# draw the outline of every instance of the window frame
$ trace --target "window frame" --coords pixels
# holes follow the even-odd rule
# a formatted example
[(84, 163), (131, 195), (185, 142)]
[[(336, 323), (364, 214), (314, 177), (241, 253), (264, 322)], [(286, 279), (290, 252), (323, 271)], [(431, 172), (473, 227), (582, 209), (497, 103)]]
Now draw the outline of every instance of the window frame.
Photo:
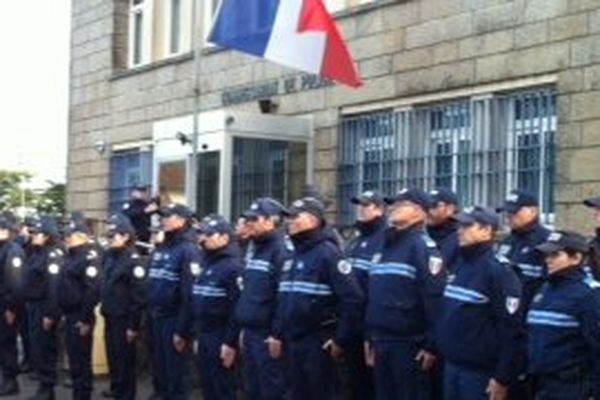
[[(133, 69), (145, 65), (152, 62), (153, 30), (153, 19), (154, 0), (130, 0), (129, 3), (129, 9), (128, 50), (128, 68)], [(140, 38), (139, 60), (136, 60), (137, 50), (136, 42), (137, 37), (136, 20), (137, 16), (141, 16)]]

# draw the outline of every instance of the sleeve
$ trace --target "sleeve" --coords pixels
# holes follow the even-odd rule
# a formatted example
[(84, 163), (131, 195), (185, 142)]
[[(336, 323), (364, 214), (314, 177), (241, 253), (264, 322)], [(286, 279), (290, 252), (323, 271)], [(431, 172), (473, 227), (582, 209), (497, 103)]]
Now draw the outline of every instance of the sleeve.
[(433, 242), (429, 245), (425, 241), (415, 244), (414, 251), (414, 262), (418, 272), (418, 280), (420, 299), (424, 307), (426, 324), (425, 333), (425, 339), (423, 345), (423, 349), (431, 353), (437, 353), (436, 336), (436, 327), (440, 313), (441, 304), (447, 276), (447, 271), (444, 264), (442, 254)]
[(328, 272), (330, 284), (333, 290), (337, 302), (338, 322), (336, 334), (336, 342), (343, 347), (349, 344), (354, 339), (361, 336), (361, 330), (364, 312), (364, 306), (365, 300), (364, 295), (352, 271), (352, 266), (350, 262), (342, 257), (341, 252), (332, 252), (326, 261), (328, 264)]
[(101, 259), (97, 254), (95, 250), (90, 250), (87, 257), (81, 262), (85, 262), (81, 278), (83, 285), (83, 297), (81, 310), (80, 321), (86, 323), (91, 323), (95, 318), (94, 310), (99, 301), (100, 289), (100, 267)]
[(128, 329), (135, 331), (139, 331), (142, 317), (142, 313), (146, 305), (146, 286), (145, 282), (146, 276), (146, 269), (142, 264), (141, 259), (138, 254), (134, 253), (131, 257), (131, 272), (129, 290), (130, 288), (129, 295), (130, 300), (128, 304), (129, 308), (128, 317)]
[(57, 321), (61, 318), (61, 314), (58, 299), (58, 290), (59, 276), (64, 264), (64, 259), (62, 251), (57, 248), (50, 253), (47, 265), (48, 289), (48, 295), (44, 304), (44, 316), (53, 320), (53, 321)]
[(242, 264), (240, 260), (235, 266), (228, 275), (227, 279), (226, 288), (225, 288), (229, 305), (229, 318), (226, 335), (225, 334), (224, 342), (229, 346), (234, 348), (238, 346), (238, 340), (240, 332), (240, 327), (235, 318), (235, 308), (240, 296), (239, 280), (242, 269)]
[(180, 304), (176, 318), (176, 333), (180, 336), (188, 338), (191, 334), (191, 294), (193, 282), (193, 276), (191, 271), (192, 265), (196, 263), (201, 264), (201, 255), (200, 250), (196, 248), (194, 244), (191, 244), (186, 250), (180, 268), (180, 286), (179, 290)]
[(595, 287), (582, 303), (583, 311), (581, 315), (582, 333), (589, 349), (589, 358), (591, 361), (591, 370), (590, 375), (593, 394), (593, 398), (600, 398), (600, 289)]
[(492, 283), (493, 289), (493, 311), (497, 324), (499, 342), (498, 346), (499, 358), (493, 376), (496, 381), (506, 386), (514, 382), (521, 370), (521, 360), (525, 360), (525, 335), (523, 315), (522, 289), (519, 280), (507, 263), (499, 266), (499, 273), (494, 274)]
[(15, 244), (11, 248), (8, 254), (6, 267), (7, 269), (7, 275), (8, 281), (6, 299), (7, 308), (15, 311), (19, 308), (19, 304), (21, 300), (20, 292), (21, 286), (21, 282), (24, 272), (24, 266), (25, 256), (21, 247)]
[(272, 261), (273, 267), (273, 274), (271, 283), (272, 285), (271, 290), (273, 290), (275, 300), (274, 301), (273, 317), (271, 323), (271, 335), (274, 337), (281, 337), (281, 321), (279, 309), (279, 304), (278, 300), (279, 296), (278, 292), (279, 288), (279, 284), (283, 275), (284, 265), (291, 260), (292, 254), (286, 249), (283, 242), (281, 248), (275, 253)]

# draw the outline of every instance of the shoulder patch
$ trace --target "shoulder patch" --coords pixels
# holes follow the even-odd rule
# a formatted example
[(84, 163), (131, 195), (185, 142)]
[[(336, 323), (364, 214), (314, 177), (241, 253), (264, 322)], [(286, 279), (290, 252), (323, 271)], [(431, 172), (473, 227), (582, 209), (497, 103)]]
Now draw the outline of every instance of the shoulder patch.
[(338, 272), (339, 272), (344, 275), (349, 275), (352, 271), (352, 264), (347, 260), (343, 259), (338, 262), (337, 266)]
[(435, 257), (433, 256), (429, 258), (429, 270), (431, 274), (435, 276), (439, 274), (442, 270), (443, 266), (443, 261), (441, 257)]
[(92, 278), (93, 278), (97, 277), (98, 273), (98, 268), (94, 266), (88, 266), (85, 272), (87, 277)]
[(518, 309), (520, 304), (520, 299), (517, 297), (507, 296), (506, 299), (505, 303), (506, 309), (510, 315), (514, 314)]
[(13, 257), (12, 262), (12, 266), (15, 268), (20, 268), (22, 266), (23, 262), (21, 258), (22, 257)]
[(146, 273), (145, 269), (141, 266), (137, 265), (133, 270), (133, 274), (135, 278), (141, 279), (145, 277)]
[(196, 277), (200, 276), (202, 272), (202, 268), (199, 262), (191, 262), (190, 265), (190, 271), (192, 275)]

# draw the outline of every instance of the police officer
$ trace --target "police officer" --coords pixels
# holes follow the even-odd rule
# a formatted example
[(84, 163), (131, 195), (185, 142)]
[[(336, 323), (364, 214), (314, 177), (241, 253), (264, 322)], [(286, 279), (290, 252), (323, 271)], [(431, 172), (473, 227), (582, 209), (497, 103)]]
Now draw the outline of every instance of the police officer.
[[(346, 251), (348, 261), (352, 264), (352, 271), (367, 298), (368, 289), (369, 269), (374, 254), (381, 253), (385, 230), (388, 226), (385, 215), (386, 207), (383, 196), (379, 192), (368, 190), (352, 198), (351, 203), (357, 206), (357, 220), (355, 225), (360, 234), (348, 244)], [(359, 335), (348, 348), (345, 357), (348, 369), (348, 392), (350, 397), (356, 399), (372, 399), (374, 394), (372, 371), (365, 363), (364, 350), (364, 327)]]
[(22, 300), (19, 291), (21, 281), (24, 256), (22, 248), (14, 242), (12, 234), (14, 223), (9, 216), (3, 215), (0, 219), (0, 366), (2, 370), (3, 380), (0, 386), (0, 396), (9, 396), (19, 393), (19, 386), (16, 379), (19, 372), (17, 353), (18, 311)]
[(204, 224), (201, 230), (201, 244), (204, 250), (203, 263), (191, 265), (191, 273), (195, 277), (191, 292), (192, 302), (192, 314), (198, 346), (198, 362), (202, 379), (202, 388), (203, 398), (207, 400), (234, 400), (236, 396), (236, 388), (233, 369), (237, 353), (239, 330), (234, 317), (234, 309), (239, 296), (238, 281), (243, 265), (240, 249), (235, 241), (231, 225), (222, 216), (216, 216)]
[[(498, 248), (498, 255), (506, 258), (517, 274), (521, 282), (523, 293), (522, 303), (523, 311), (521, 315), (525, 318), (532, 298), (545, 280), (547, 273), (543, 255), (535, 250), (535, 246), (544, 242), (551, 232), (541, 224), (539, 202), (536, 196), (529, 192), (521, 190), (512, 190), (499, 211), (507, 212), (510, 229), (510, 233), (500, 244)], [(524, 400), (531, 399), (533, 395), (531, 383), (523, 370), (511, 388), (510, 396)], [(525, 368), (525, 359), (519, 363)], [(526, 351), (520, 353), (525, 357)]]
[(158, 211), (158, 205), (154, 202), (150, 201), (148, 194), (148, 186), (144, 185), (138, 185), (131, 190), (131, 200), (123, 205), (123, 212), (130, 220), (134, 228), (136, 237), (140, 241), (148, 243), (150, 239), (151, 216)]
[(586, 279), (582, 266), (587, 250), (587, 243), (584, 237), (576, 233), (568, 231), (559, 231), (551, 233), (546, 243), (540, 245), (536, 248), (545, 255), (549, 275), (547, 281), (535, 296), (527, 317), (529, 369), (536, 383), (536, 400), (586, 400), (592, 398), (600, 398), (600, 314), (600, 283)]
[(444, 395), (446, 399), (481, 399), (502, 400), (507, 398), (509, 384), (513, 382), (520, 369), (514, 364), (521, 359), (518, 353), (524, 347), (520, 344), (524, 339), (522, 332), (521, 303), (522, 295), (519, 281), (513, 270), (495, 255), (493, 245), (494, 235), (499, 226), (499, 217), (493, 212), (480, 207), (475, 207), (458, 214), (455, 218), (460, 224), (459, 233), (460, 253), (455, 262), (444, 293), (444, 299), (438, 333), (438, 344), (445, 360), (444, 373)]
[(247, 392), (249, 400), (282, 400), (285, 392), (284, 364), (278, 351), (273, 354), (269, 353), (268, 343), (273, 343), (277, 340), (273, 336), (275, 312), (277, 307), (277, 291), (282, 269), (285, 261), (292, 255), (286, 248), (284, 234), (279, 228), (284, 207), (272, 198), (258, 198), (244, 214), (252, 233), (252, 250), (247, 254), (241, 282), (241, 295), (236, 308), (236, 319), (243, 330), (243, 366)]
[(443, 288), (445, 273), (441, 256), (432, 239), (426, 234), (425, 225), (431, 202), (429, 195), (420, 189), (413, 188), (402, 190), (385, 201), (390, 205), (389, 220), (391, 227), (386, 230), (381, 252), (374, 255), (369, 271), (369, 285), (366, 322), (368, 335), (365, 350), (368, 363), (374, 366), (376, 399), (430, 399), (431, 370), (436, 363), (434, 334), (436, 311)]
[(25, 264), (25, 272), (23, 280), (23, 295), (27, 307), (31, 344), (31, 353), (33, 368), (39, 381), (39, 388), (32, 400), (49, 400), (54, 399), (54, 388), (57, 377), (58, 346), (57, 341), (57, 326), (60, 320), (60, 311), (58, 307), (56, 287), (58, 275), (62, 266), (64, 253), (60, 246), (58, 226), (53, 218), (43, 216), (30, 228), (31, 240), (31, 249)]
[(200, 263), (200, 252), (194, 239), (196, 235), (191, 231), (190, 224), (193, 214), (189, 207), (175, 203), (161, 209), (161, 223), (164, 233), (164, 242), (152, 254), (147, 284), (148, 305), (152, 328), (152, 337), (154, 341), (152, 352), (154, 374), (160, 394), (164, 398), (170, 400), (187, 399), (188, 389), (184, 383), (186, 350), (190, 337), (190, 295), (192, 279), (189, 268)]
[(458, 237), (458, 224), (452, 217), (458, 213), (459, 209), (458, 199), (455, 193), (448, 189), (440, 188), (430, 192), (432, 203), (429, 213), (427, 231), (430, 236), (436, 243), (441, 251), (444, 262), (447, 267), (451, 266), (459, 250)]
[(145, 305), (145, 283), (146, 269), (142, 266), (140, 257), (135, 248), (135, 230), (129, 220), (124, 215), (113, 215), (109, 221), (108, 227), (109, 249), (105, 252), (102, 263), (103, 278), (101, 288), (101, 311), (105, 319), (105, 330), (104, 334), (110, 375), (112, 397), (121, 400), (135, 400), (136, 388), (136, 377), (135, 373), (136, 359), (136, 340), (140, 331), (140, 323), (142, 311)]
[(288, 217), (288, 230), (294, 245), (293, 258), (284, 264), (282, 278), (279, 285), (279, 295), (277, 326), (274, 331), (274, 340), (269, 342), (271, 354), (277, 354), (282, 337), (290, 366), (292, 400), (306, 399), (333, 399), (335, 390), (333, 361), (341, 356), (342, 351), (361, 326), (361, 310), (363, 306), (364, 296), (352, 273), (352, 265), (343, 258), (340, 250), (325, 233), (325, 220), (323, 203), (313, 198), (303, 198), (295, 201), (285, 213)]
[(539, 202), (536, 196), (526, 191), (520, 190), (513, 190), (507, 198), (504, 204), (499, 210), (507, 213), (510, 227), (510, 234), (499, 246), (498, 253), (502, 256), (507, 258), (515, 270), (522, 284), (523, 290), (522, 306), (525, 314), (534, 295), (544, 282), (546, 274), (546, 267), (542, 254), (535, 251), (535, 247), (545, 241), (550, 233), (549, 229), (545, 228), (540, 221), (540, 215)]
[(590, 245), (588, 257), (588, 263), (590, 268), (590, 272), (596, 280), (600, 279), (600, 196), (586, 199), (584, 202), (585, 205), (593, 210), (593, 216), (596, 228), (595, 235), (590, 242)]
[(93, 333), (95, 322), (95, 315), (94, 310), (99, 298), (99, 267), (101, 260), (100, 255), (90, 238), (90, 231), (83, 221), (72, 221), (66, 229), (65, 234), (65, 242), (67, 249), (63, 267), (60, 271), (58, 282), (58, 302), (61, 310), (65, 317), (65, 342), (69, 363), (69, 367), (73, 388), (73, 400), (90, 400), (93, 389), (92, 362), (91, 358), (93, 342)]

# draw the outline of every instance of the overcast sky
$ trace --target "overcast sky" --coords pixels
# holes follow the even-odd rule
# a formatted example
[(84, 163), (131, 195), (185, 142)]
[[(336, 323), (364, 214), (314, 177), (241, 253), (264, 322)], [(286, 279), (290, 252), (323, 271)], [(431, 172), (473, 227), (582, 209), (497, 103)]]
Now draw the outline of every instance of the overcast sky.
[(35, 174), (38, 181), (45, 180), (64, 181), (66, 162), (68, 103), (69, 47), (70, 27), (70, 0), (5, 1), (0, 16), (0, 48), (3, 53), (0, 71), (0, 169), (27, 170)]

